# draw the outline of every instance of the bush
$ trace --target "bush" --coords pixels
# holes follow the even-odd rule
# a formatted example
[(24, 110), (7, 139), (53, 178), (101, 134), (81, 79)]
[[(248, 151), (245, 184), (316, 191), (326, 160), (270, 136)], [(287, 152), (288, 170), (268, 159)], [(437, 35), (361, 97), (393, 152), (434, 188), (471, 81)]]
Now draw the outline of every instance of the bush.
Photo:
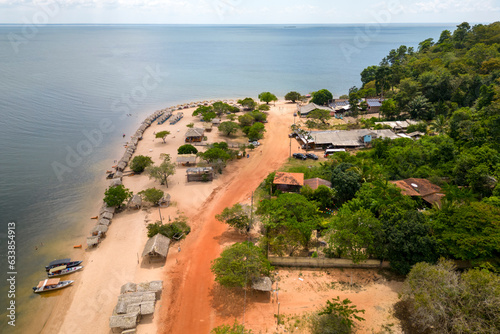
[(145, 169), (147, 167), (153, 164), (152, 158), (148, 156), (138, 155), (139, 156), (135, 156), (130, 164), (130, 169), (136, 173), (138, 174), (142, 173)]
[(171, 223), (167, 224), (162, 224), (159, 221), (153, 224), (148, 224), (147, 228), (148, 232), (148, 238), (152, 237), (159, 233), (171, 239), (176, 240), (180, 240), (190, 233), (191, 229), (188, 225), (185, 217), (181, 217)]
[(161, 190), (154, 188), (149, 188), (138, 193), (143, 196), (145, 200), (153, 204), (154, 205), (158, 205), (159, 201), (163, 198), (164, 194), (165, 193)]
[(132, 192), (131, 192), (126, 188), (122, 185), (117, 185), (119, 186), (109, 187), (105, 192), (105, 196), (103, 200), (107, 205), (107, 206), (114, 207), (120, 207), (123, 203), (124, 201), (128, 199), (132, 196)]
[(197, 154), (198, 152), (198, 150), (193, 145), (189, 144), (185, 144), (185, 145), (180, 146), (177, 151), (178, 151), (178, 154)]

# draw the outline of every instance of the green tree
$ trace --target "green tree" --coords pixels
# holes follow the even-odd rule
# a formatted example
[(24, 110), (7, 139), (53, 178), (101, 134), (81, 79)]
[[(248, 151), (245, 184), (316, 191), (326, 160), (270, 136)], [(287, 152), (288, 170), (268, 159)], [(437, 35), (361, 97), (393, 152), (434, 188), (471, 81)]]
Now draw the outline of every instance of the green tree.
[(228, 325), (222, 325), (214, 328), (211, 332), (213, 334), (253, 334), (252, 330), (248, 329), (247, 330), (243, 324), (239, 324), (235, 318), (235, 322), (232, 326)]
[(267, 115), (265, 113), (258, 111), (253, 111), (249, 113), (246, 115), (251, 115), (253, 118), (255, 122), (265, 122), (267, 119)]
[(148, 175), (150, 179), (152, 178), (160, 182), (161, 185), (166, 185), (168, 189), (168, 177), (175, 174), (176, 169), (176, 165), (170, 159), (170, 155), (164, 153), (162, 163), (158, 166), (151, 165), (146, 168), (145, 171)]
[(263, 276), (268, 276), (273, 268), (265, 256), (262, 250), (258, 247), (249, 242), (237, 243), (227, 248), (221, 253), (220, 257), (212, 261), (211, 270), (215, 276), (215, 281), (226, 287), (245, 287), (255, 278)]
[(292, 101), (294, 103), (302, 98), (301, 94), (295, 91), (289, 91), (285, 96), (285, 100), (290, 101)]
[(161, 131), (157, 133), (156, 132), (155, 138), (161, 138), (165, 144), (165, 141), (166, 143), (165, 139), (170, 133), (169, 131)]
[(348, 298), (341, 301), (339, 295), (337, 297), (327, 301), (327, 305), (318, 313), (318, 317), (315, 317), (311, 323), (311, 330), (312, 334), (325, 334), (329, 333), (342, 334), (348, 334), (352, 333), (356, 326), (356, 321), (362, 321), (366, 320), (357, 314), (361, 313), (365, 314), (365, 310), (358, 310), (355, 305), (349, 305), (352, 303)]
[(266, 130), (265, 131), (265, 126), (261, 123), (257, 122), (251, 126), (247, 134), (249, 139), (253, 141), (254, 140), (258, 140), (263, 138), (263, 135)]
[(262, 104), (258, 106), (258, 110), (263, 111), (268, 111), (270, 110), (270, 106), (267, 104)]
[(376, 78), (376, 73), (378, 66), (370, 66), (366, 68), (361, 72), (361, 80), (363, 84), (363, 88), (364, 88), (366, 84), (375, 80)]
[(159, 221), (155, 223), (146, 225), (148, 230), (147, 234), (148, 238), (151, 238), (157, 234), (161, 234), (175, 241), (183, 239), (190, 233), (191, 229), (187, 222), (187, 217), (180, 216), (171, 223), (163, 224)]
[(352, 259), (355, 264), (365, 260), (375, 253), (375, 242), (379, 242), (377, 236), (380, 232), (382, 228), (381, 222), (375, 218), (372, 212), (366, 209), (362, 209), (353, 212), (348, 207), (342, 207), (337, 216), (333, 217), (331, 231), (329, 241), (331, 246), (333, 246), (342, 256), (346, 256)]
[(130, 164), (130, 169), (135, 173), (139, 174), (143, 172), (145, 168), (153, 164), (152, 158), (148, 156), (138, 155), (133, 158)]
[(248, 127), (252, 125), (255, 121), (254, 117), (249, 113), (237, 117), (241, 127)]
[(350, 109), (353, 115), (356, 116), (358, 115), (360, 108), (359, 106), (360, 102), (360, 98), (357, 87), (354, 86), (349, 89), (349, 103)]
[(387, 99), (383, 101), (381, 106), (380, 109), (381, 114), (390, 119), (393, 119), (399, 116), (400, 112), (400, 111), (396, 103), (393, 99)]
[(335, 190), (337, 194), (337, 199), (342, 203), (347, 201), (353, 198), (361, 186), (361, 178), (359, 174), (355, 171), (350, 169), (354, 165), (345, 163), (341, 163), (332, 170), (331, 175), (331, 180), (332, 186)]
[(198, 151), (193, 145), (189, 144), (185, 144), (185, 145), (180, 146), (177, 151), (179, 155), (180, 154), (197, 154), (198, 152)]
[(200, 157), (206, 161), (210, 164), (214, 165), (216, 169), (218, 169), (219, 173), (222, 173), (222, 169), (224, 168), (225, 164), (231, 157), (231, 155), (225, 150), (217, 147), (213, 147), (203, 152), (199, 152), (198, 155)]
[(461, 274), (456, 271), (452, 261), (441, 260), (437, 265), (433, 265), (425, 263), (419, 263), (414, 266), (404, 283), (401, 295), (401, 300), (396, 306), (396, 314), (402, 321), (404, 332), (423, 333), (495, 333), (500, 331), (500, 324), (498, 320), (498, 314), (500, 310), (500, 276), (485, 270), (472, 269)]
[(265, 104), (269, 104), (269, 102), (274, 101), (278, 101), (277, 97), (273, 94), (269, 92), (263, 92), (261, 93), (260, 93), (258, 97), (259, 97), (260, 101), (265, 102), (267, 103)]
[(307, 116), (307, 118), (315, 119), (316, 120), (320, 121), (324, 124), (327, 124), (327, 121), (331, 118), (330, 113), (330, 111), (321, 109), (314, 109), (316, 110), (312, 110)]
[(291, 255), (297, 250), (301, 248), (308, 249), (313, 230), (318, 226), (319, 221), (317, 207), (314, 202), (310, 202), (303, 196), (299, 194), (289, 193), (279, 195), (276, 199), (263, 200), (260, 204), (257, 213), (262, 215), (262, 220), (267, 231), (266, 235), (263, 242), (269, 244), (269, 249), (276, 254), (281, 256), (287, 254)]
[(204, 122), (209, 122), (213, 120), (217, 116), (212, 106), (199, 106), (193, 113), (192, 115), (195, 116), (201, 115)]
[(154, 205), (158, 205), (159, 201), (163, 198), (164, 194), (165, 193), (161, 190), (154, 188), (149, 188), (138, 193), (142, 195), (145, 200), (153, 204)]
[(212, 106), (213, 110), (216, 114), (219, 117), (230, 112), (231, 112), (232, 108), (233, 107), (225, 103), (218, 101), (220, 102), (215, 102)]
[(118, 186), (113, 186), (108, 188), (105, 192), (105, 196), (103, 200), (106, 204), (107, 206), (112, 207), (116, 207), (120, 208), (124, 201), (132, 197), (132, 192), (130, 191), (122, 185), (116, 185)]
[(245, 210), (241, 204), (237, 203), (230, 208), (225, 208), (222, 213), (215, 216), (216, 219), (227, 224), (232, 227), (242, 232), (247, 231), (250, 227), (250, 219), (247, 210)]
[(253, 110), (257, 105), (257, 103), (251, 98), (244, 98), (246, 99), (238, 100), (237, 102), (244, 107), (245, 110)]
[(239, 130), (239, 126), (237, 123), (230, 121), (225, 121), (227, 122), (222, 122), (219, 126), (219, 132), (221, 132), (225, 134), (227, 136), (231, 136), (229, 135), (234, 134)]
[(333, 97), (332, 93), (325, 89), (321, 89), (321, 90), (312, 93), (312, 102), (317, 104), (320, 105), (326, 105), (329, 101), (333, 99)]
[(433, 114), (432, 107), (427, 98), (421, 95), (417, 95), (410, 101), (407, 107), (410, 115), (412, 119), (423, 120), (428, 120), (432, 118)]
[(445, 116), (443, 115), (438, 115), (436, 118), (430, 125), (431, 130), (432, 130), (438, 133), (439, 134), (444, 134), (448, 127), (448, 122)]

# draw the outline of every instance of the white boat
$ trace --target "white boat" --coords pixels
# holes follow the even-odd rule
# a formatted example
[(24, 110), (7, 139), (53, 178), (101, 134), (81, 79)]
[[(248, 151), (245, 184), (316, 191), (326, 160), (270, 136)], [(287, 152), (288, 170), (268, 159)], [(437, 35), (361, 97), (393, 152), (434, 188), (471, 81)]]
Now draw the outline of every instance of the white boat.
[(60, 279), (58, 278), (49, 278), (39, 282), (39, 284), (35, 287), (33, 287), (33, 291), (36, 293), (41, 293), (55, 290), (63, 288), (68, 286), (72, 284), (74, 281), (69, 280), (65, 281), (60, 281)]
[(62, 276), (65, 275), (70, 274), (82, 269), (83, 267), (84, 266), (69, 267), (69, 269), (66, 265), (62, 265), (62, 266), (55, 267), (49, 270), (48, 275), (49, 278), (54, 277)]

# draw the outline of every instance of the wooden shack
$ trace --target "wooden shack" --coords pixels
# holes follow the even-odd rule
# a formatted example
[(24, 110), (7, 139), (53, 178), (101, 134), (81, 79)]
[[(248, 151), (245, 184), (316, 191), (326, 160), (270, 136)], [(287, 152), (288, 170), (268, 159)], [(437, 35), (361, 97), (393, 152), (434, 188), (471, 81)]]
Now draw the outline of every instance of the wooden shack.
[(158, 233), (147, 241), (147, 242), (142, 253), (142, 257), (157, 258), (161, 258), (165, 259), (167, 257), (171, 240), (163, 235)]
[(190, 182), (198, 181), (201, 182), (205, 182), (212, 181), (214, 178), (214, 172), (212, 167), (200, 167), (196, 168), (191, 168), (187, 169), (186, 174), (187, 172), (187, 181)]
[(190, 130), (189, 128), (185, 135), (185, 142), (201, 142), (203, 141), (205, 129), (201, 128), (191, 128)]
[(184, 165), (182, 166), (196, 165), (197, 154), (179, 154), (177, 157), (176, 162), (179, 164)]

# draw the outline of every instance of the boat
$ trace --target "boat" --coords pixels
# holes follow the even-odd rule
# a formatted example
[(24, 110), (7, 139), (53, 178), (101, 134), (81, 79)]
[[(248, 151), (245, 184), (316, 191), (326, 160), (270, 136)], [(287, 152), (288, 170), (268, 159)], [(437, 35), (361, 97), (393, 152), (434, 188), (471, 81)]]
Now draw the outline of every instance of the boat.
[(61, 276), (73, 273), (82, 269), (84, 267), (82, 266), (78, 266), (69, 268), (65, 265), (56, 267), (50, 269), (48, 273), (48, 277), (54, 277)]
[(77, 248), (82, 248), (82, 244), (78, 244), (80, 245), (75, 245), (72, 247)]
[(64, 281), (60, 281), (60, 279), (58, 278), (50, 278), (39, 282), (37, 286), (33, 288), (34, 293), (40, 293), (47, 292), (63, 288), (68, 286), (72, 284), (74, 281), (70, 280)]
[(98, 219), (98, 216), (94, 216), (89, 219)]
[(61, 259), (50, 262), (48, 266), (45, 266), (46, 271), (48, 271), (53, 268), (56, 267), (60, 266), (65, 265), (69, 268), (78, 266), (79, 265), (83, 262), (81, 261), (71, 261), (70, 257), (65, 259)]

